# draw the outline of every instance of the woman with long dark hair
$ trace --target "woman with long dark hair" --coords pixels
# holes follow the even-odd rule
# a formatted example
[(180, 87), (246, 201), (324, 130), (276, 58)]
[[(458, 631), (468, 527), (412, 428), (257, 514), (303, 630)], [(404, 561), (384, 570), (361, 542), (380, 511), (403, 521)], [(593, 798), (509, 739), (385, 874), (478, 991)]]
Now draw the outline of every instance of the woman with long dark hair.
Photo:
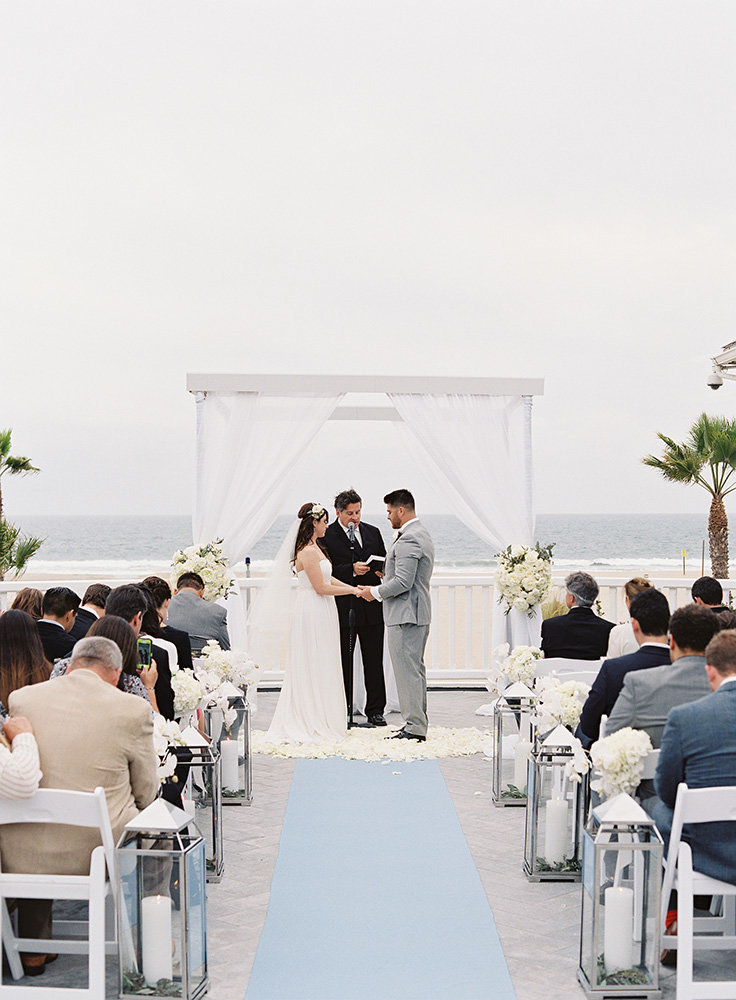
[(328, 513), (321, 504), (307, 503), (299, 509), (297, 521), (287, 536), (274, 568), (275, 576), (282, 571), (281, 563), (287, 563), (297, 580), (296, 600), (290, 619), (290, 631), (284, 683), (267, 737), (273, 741), (305, 743), (341, 739), (347, 732), (347, 713), (341, 662), (338, 617), (334, 597), (359, 593), (358, 589), (332, 577), (331, 564), (322, 542), (328, 523)]
[(26, 612), (18, 610), (9, 610), (0, 617), (0, 704), (7, 706), (9, 695), (18, 688), (48, 680), (51, 672), (51, 665), (46, 659), (36, 623)]

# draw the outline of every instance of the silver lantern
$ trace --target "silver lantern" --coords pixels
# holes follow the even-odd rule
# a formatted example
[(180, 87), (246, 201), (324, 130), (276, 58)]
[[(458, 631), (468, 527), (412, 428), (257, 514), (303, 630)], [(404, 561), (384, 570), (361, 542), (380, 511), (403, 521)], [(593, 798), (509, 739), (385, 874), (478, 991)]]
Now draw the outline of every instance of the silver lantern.
[(659, 977), (661, 873), (663, 842), (654, 822), (634, 799), (623, 793), (595, 807), (584, 830), (582, 857), (582, 896), (579, 980), (589, 997), (660, 997)]
[(206, 994), (208, 986), (206, 928), (205, 842), (189, 815), (159, 797), (126, 826), (116, 849), (118, 888), (118, 942), (120, 998), (161, 997), (177, 996), (183, 1000), (196, 1000)]
[(252, 800), (251, 708), (246, 693), (230, 683), (228, 690), (228, 706), (225, 716), (218, 706), (207, 707), (204, 712), (205, 731), (212, 741), (218, 745), (222, 761), (222, 781), (223, 805), (250, 805)]
[(492, 801), (496, 807), (525, 806), (527, 802), (527, 776), (529, 757), (532, 747), (532, 713), (534, 692), (522, 683), (514, 683), (506, 688), (496, 701), (493, 708), (493, 743)]
[(589, 775), (588, 770), (571, 778), (575, 763), (584, 755), (580, 742), (563, 726), (559, 725), (542, 741), (537, 740), (537, 745), (530, 755), (528, 779), (524, 860), (524, 872), (529, 880), (579, 881), (581, 876), (581, 840), (589, 798)]

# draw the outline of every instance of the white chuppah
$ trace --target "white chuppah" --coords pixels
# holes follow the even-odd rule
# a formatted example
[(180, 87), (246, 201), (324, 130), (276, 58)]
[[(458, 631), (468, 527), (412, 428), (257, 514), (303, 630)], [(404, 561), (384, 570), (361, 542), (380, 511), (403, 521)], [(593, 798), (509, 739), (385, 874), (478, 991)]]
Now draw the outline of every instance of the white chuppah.
[[(231, 564), (241, 562), (278, 516), (293, 481), (290, 474), (303, 452), (328, 420), (387, 420), (404, 422), (418, 459), (430, 472), (452, 511), (496, 552), (512, 543), (532, 544), (534, 531), (531, 417), (533, 396), (543, 394), (542, 379), (464, 378), (403, 376), (324, 376), (189, 374), (186, 388), (195, 395), (197, 410), (196, 475), (193, 533), (195, 545), (222, 537), (224, 551)], [(513, 610), (506, 616), (499, 605), (493, 615), (493, 643), (538, 644), (541, 620)], [(227, 602), (233, 645), (246, 643), (243, 603), (236, 596)], [(391, 405), (341, 406), (347, 393), (374, 394)]]

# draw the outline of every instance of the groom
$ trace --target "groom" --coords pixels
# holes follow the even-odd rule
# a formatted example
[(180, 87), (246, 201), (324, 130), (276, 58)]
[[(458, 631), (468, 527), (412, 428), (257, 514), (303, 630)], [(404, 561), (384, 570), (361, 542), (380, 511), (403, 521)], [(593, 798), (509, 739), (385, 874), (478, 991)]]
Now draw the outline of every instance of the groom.
[(430, 584), (434, 560), (434, 547), (431, 537), (416, 515), (414, 497), (408, 490), (398, 489), (386, 495), (387, 518), (399, 534), (387, 553), (384, 581), (380, 586), (361, 587), (361, 597), (368, 601), (378, 600), (383, 603), (385, 621), (388, 631), (388, 644), (397, 684), (401, 712), (406, 724), (393, 738), (425, 741), (428, 723), (427, 714), (426, 672), (424, 657), (431, 617)]

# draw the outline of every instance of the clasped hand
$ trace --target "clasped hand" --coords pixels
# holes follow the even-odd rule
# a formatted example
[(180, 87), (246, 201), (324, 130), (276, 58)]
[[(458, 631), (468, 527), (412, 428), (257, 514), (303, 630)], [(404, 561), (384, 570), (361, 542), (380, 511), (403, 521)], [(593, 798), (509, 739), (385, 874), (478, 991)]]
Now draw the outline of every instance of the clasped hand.
[(361, 586), (357, 588), (358, 592), (358, 596), (363, 599), (370, 602), (375, 600), (370, 587)]

